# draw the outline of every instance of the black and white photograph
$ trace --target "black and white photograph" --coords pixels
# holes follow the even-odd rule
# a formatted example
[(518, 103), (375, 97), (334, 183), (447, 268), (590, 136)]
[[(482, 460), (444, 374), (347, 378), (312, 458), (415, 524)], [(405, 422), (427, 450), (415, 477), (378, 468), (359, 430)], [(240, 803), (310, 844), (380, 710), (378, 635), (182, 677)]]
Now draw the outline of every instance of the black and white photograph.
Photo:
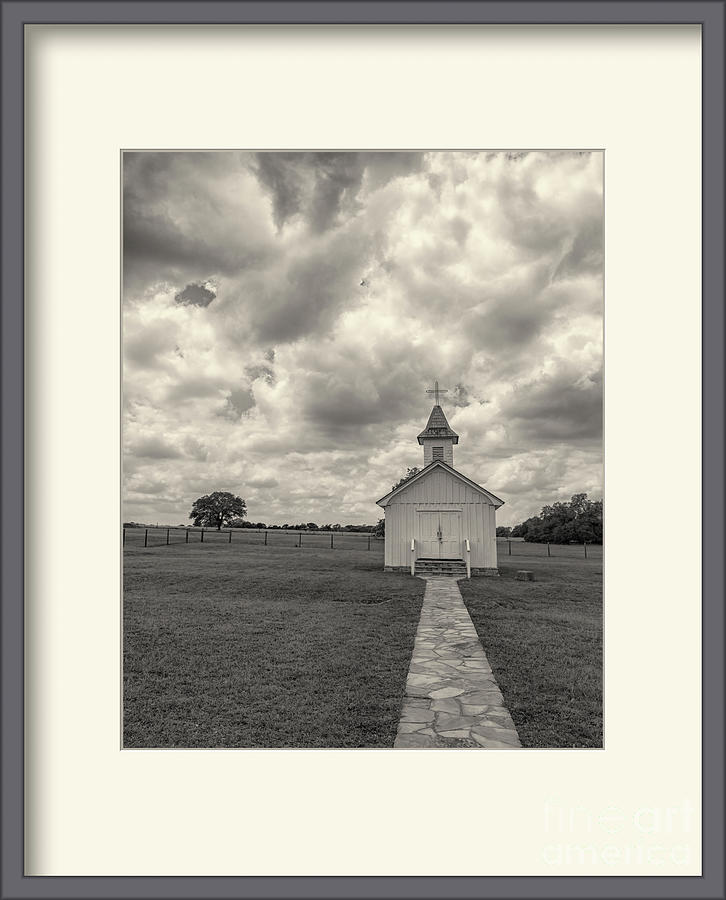
[(602, 748), (604, 154), (600, 149), (514, 150), (127, 150), (122, 153), (122, 370), (123, 748), (515, 749)]

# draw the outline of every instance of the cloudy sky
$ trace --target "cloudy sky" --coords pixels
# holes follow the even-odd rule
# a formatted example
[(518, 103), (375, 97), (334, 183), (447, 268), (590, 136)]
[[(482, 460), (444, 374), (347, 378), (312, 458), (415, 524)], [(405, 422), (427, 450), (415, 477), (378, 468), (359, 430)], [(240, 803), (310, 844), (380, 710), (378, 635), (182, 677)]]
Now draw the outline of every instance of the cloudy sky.
[(374, 504), (409, 467), (422, 464), (423, 453), (416, 441), (433, 404), (426, 392), (437, 378), (449, 391), (442, 406), (459, 437), (454, 466), (504, 499), (497, 523), (511, 525), (576, 492), (602, 496), (602, 157), (600, 153), (255, 153), (126, 153), (124, 159), (124, 519), (173, 524), (186, 522), (195, 497), (219, 489), (245, 497), (250, 520), (267, 522), (374, 523), (383, 512)]

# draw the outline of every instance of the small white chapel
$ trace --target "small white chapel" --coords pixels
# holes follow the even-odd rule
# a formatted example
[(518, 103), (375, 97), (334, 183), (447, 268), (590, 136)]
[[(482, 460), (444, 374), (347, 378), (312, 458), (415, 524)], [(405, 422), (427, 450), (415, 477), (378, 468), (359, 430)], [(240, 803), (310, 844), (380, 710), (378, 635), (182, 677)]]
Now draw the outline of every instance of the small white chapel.
[(435, 402), (426, 426), (418, 436), (418, 442), (423, 448), (424, 466), (421, 471), (376, 502), (385, 512), (385, 555), (384, 570), (389, 571), (409, 571), (413, 574), (448, 574), (460, 576), (498, 575), (495, 510), (505, 502), (454, 468), (454, 445), (458, 444), (459, 436), (452, 430), (440, 405), (440, 394), (445, 393), (436, 382), (434, 390), (427, 392), (435, 395)]

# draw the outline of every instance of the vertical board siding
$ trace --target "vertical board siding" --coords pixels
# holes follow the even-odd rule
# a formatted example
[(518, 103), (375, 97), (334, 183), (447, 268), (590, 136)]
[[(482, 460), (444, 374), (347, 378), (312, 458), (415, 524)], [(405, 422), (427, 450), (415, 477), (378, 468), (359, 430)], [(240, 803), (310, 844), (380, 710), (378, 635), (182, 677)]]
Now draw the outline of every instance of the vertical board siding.
[(452, 507), (461, 509), (462, 547), (461, 554), (464, 555), (463, 542), (468, 537), (471, 547), (471, 566), (479, 568), (497, 568), (496, 529), (496, 510), (486, 497), (443, 469), (435, 470), (392, 498), (385, 509), (386, 527), (385, 550), (385, 566), (410, 566), (410, 538), (419, 539), (417, 510)]

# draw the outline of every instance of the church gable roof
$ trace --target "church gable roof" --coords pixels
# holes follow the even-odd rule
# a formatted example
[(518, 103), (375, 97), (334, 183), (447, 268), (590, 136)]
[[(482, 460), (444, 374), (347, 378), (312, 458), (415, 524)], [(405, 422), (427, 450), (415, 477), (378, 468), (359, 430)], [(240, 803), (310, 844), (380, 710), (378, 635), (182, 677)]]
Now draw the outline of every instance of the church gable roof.
[(418, 436), (418, 441), (420, 445), (423, 438), (451, 438), (454, 444), (458, 444), (458, 435), (451, 429), (443, 411), (440, 405), (435, 405), (432, 410), (425, 428)]
[(445, 471), (463, 482), (473, 489), (486, 496), (495, 507), (503, 505), (504, 501), (464, 475), (445, 462), (437, 459), (430, 463), (414, 476), (399, 486), (377, 501), (377, 505), (385, 507), (393, 497), (405, 491), (418, 481), (424, 477), (434, 469), (440, 467)]

